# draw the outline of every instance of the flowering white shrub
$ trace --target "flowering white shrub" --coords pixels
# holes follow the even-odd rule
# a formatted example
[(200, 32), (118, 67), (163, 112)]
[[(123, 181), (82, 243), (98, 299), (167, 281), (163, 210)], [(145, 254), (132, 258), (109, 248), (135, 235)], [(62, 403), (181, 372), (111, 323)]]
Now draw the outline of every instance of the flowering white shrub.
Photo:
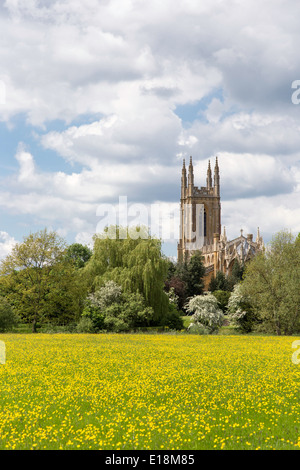
[(233, 290), (229, 299), (228, 304), (227, 310), (231, 321), (238, 323), (238, 321), (245, 317), (247, 313), (247, 312), (244, 308), (243, 309), (245, 300), (243, 295), (241, 291), (242, 284), (236, 284)]
[(187, 304), (186, 308), (189, 313), (193, 313), (192, 320), (190, 326), (191, 330), (195, 325), (208, 329), (210, 333), (217, 331), (219, 327), (223, 324), (224, 316), (222, 310), (219, 308), (217, 300), (210, 292), (206, 294), (192, 297)]
[(93, 293), (88, 295), (88, 302), (89, 300), (93, 306), (97, 307), (102, 312), (105, 308), (113, 303), (117, 303), (121, 301), (122, 288), (113, 281), (107, 281), (104, 286), (97, 290)]
[(228, 302), (227, 310), (228, 314), (228, 319), (237, 327), (244, 332), (247, 333), (251, 332), (257, 323), (258, 319), (251, 305), (248, 297), (243, 291), (243, 287), (242, 283), (240, 283), (235, 285)]
[(169, 299), (169, 301), (170, 303), (176, 305), (174, 306), (178, 306), (178, 299), (179, 299), (178, 295), (176, 295), (174, 287), (171, 287), (169, 291), (166, 293)]

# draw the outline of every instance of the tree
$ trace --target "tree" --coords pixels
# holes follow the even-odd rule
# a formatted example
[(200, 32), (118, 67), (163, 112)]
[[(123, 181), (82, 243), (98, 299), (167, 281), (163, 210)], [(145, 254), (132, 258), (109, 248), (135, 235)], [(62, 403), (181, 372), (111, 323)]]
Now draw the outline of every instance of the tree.
[(233, 264), (232, 271), (230, 277), (230, 281), (232, 285), (232, 289), (234, 285), (239, 282), (243, 279), (244, 269), (245, 271), (245, 266), (244, 264), (240, 264), (238, 260), (236, 259), (235, 259)]
[(75, 304), (79, 306), (78, 297), (82, 286), (77, 283), (74, 274), (74, 269), (65, 260), (66, 243), (56, 232), (45, 229), (25, 237), (23, 242), (15, 245), (11, 253), (1, 262), (1, 290), (11, 304), (20, 315), (23, 320), (32, 324), (32, 331), (36, 333), (38, 322), (45, 321), (50, 318), (55, 318), (62, 313), (67, 313), (66, 309), (70, 309), (73, 316)]
[(205, 268), (203, 262), (203, 257), (201, 252), (197, 252), (192, 256), (187, 264), (186, 279), (187, 288), (186, 293), (189, 298), (196, 295), (202, 295), (204, 286), (203, 279), (205, 272)]
[(226, 313), (227, 311), (227, 307), (229, 299), (231, 295), (231, 291), (216, 290), (211, 293), (216, 297), (219, 307), (224, 312), (222, 313)]
[(179, 309), (179, 310), (183, 310), (187, 298), (186, 291), (186, 284), (179, 276), (175, 275), (169, 279), (165, 281), (165, 289), (169, 297), (171, 291), (173, 291), (177, 298), (177, 305)]
[(166, 261), (168, 269), (167, 271), (167, 275), (166, 279), (169, 280), (173, 278), (176, 274), (177, 265), (176, 261), (166, 257)]
[(12, 331), (13, 327), (17, 325), (19, 321), (19, 318), (5, 298), (1, 297), (0, 298), (0, 332)]
[(211, 293), (209, 293), (200, 296), (196, 296), (190, 299), (187, 305), (187, 310), (189, 313), (193, 313), (192, 317), (192, 321), (191, 325), (198, 325), (207, 329), (210, 334), (216, 332), (223, 323), (224, 317), (222, 310), (219, 308), (217, 300)]
[(257, 255), (246, 267), (242, 289), (242, 293), (249, 297), (250, 301), (263, 323), (264, 328), (279, 335), (284, 334), (289, 335), (300, 331), (300, 245), (288, 231), (281, 231), (274, 236), (264, 253)]
[(189, 259), (175, 265), (175, 269), (169, 269), (169, 275), (165, 285), (167, 292), (174, 287), (174, 291), (178, 298), (178, 308), (184, 310), (188, 298), (196, 295), (200, 295), (203, 293), (204, 285), (203, 278), (205, 273), (205, 269), (201, 252), (197, 252)]
[(233, 265), (231, 274), (227, 277), (223, 272), (219, 271), (215, 274), (217, 275), (211, 279), (208, 289), (210, 292), (219, 291), (223, 291), (232, 292), (235, 285), (243, 279), (243, 275), (245, 268), (245, 266), (239, 263), (240, 262), (235, 258)]
[(84, 303), (84, 299), (86, 295), (87, 289), (84, 278), (80, 274), (72, 262), (64, 259), (60, 262), (54, 265), (46, 280), (43, 315), (42, 314), (41, 320), (56, 325), (67, 325), (76, 322), (79, 318), (83, 309)]
[(69, 246), (66, 251), (66, 260), (71, 261), (72, 261), (77, 269), (83, 268), (88, 261), (92, 255), (92, 250), (86, 246), (79, 243), (74, 243)]
[[(168, 264), (162, 255), (161, 248), (161, 241), (155, 238), (150, 236), (148, 229), (143, 227), (134, 229), (132, 228), (108, 227), (107, 231), (94, 237), (94, 247), (92, 256), (85, 266), (84, 271), (93, 290), (103, 286), (107, 281), (112, 280), (122, 287), (122, 290), (126, 293), (140, 293), (144, 298), (147, 306), (152, 307), (154, 312), (153, 321), (156, 324), (161, 323), (169, 307), (169, 302), (168, 297), (164, 291), (164, 284), (167, 274)], [(107, 235), (114, 234), (114, 238)]]
[(218, 290), (227, 291), (231, 290), (231, 287), (224, 273), (220, 271), (216, 272), (216, 276), (211, 279), (208, 289), (211, 293)]

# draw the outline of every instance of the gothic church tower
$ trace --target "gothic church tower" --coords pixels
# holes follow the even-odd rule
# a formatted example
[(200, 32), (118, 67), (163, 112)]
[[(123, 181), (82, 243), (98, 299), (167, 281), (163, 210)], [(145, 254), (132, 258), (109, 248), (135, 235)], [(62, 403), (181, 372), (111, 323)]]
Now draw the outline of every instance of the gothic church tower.
[(227, 276), (231, 274), (234, 263), (236, 259), (242, 266), (256, 254), (264, 249), (264, 243), (258, 228), (256, 240), (254, 242), (252, 234), (243, 235), (243, 230), (240, 231), (240, 236), (230, 241), (227, 238), (225, 226), (222, 235), (221, 231), (220, 177), (218, 159), (216, 158), (214, 170), (214, 178), (212, 178), (212, 170), (209, 161), (208, 166), (206, 180), (206, 186), (198, 188), (194, 183), (194, 176), (192, 158), (191, 156), (187, 172), (184, 160), (182, 169), (181, 186), (180, 213), (180, 239), (178, 245), (178, 262), (188, 261), (195, 252), (200, 251), (203, 257), (204, 265), (206, 269), (205, 280), (205, 288), (207, 288), (212, 277), (215, 277), (218, 271), (222, 272)]
[(218, 160), (216, 157), (214, 172), (214, 178), (212, 181), (212, 173), (210, 161), (208, 165), (206, 181), (206, 186), (200, 188), (194, 185), (194, 175), (192, 157), (190, 157), (188, 172), (188, 178), (184, 160), (183, 163), (181, 185), (180, 216), (180, 241), (178, 245), (178, 261), (182, 261), (190, 256), (193, 251), (202, 250), (206, 246), (212, 246), (216, 237), (219, 238), (221, 234), (221, 214), (220, 191), (220, 180)]

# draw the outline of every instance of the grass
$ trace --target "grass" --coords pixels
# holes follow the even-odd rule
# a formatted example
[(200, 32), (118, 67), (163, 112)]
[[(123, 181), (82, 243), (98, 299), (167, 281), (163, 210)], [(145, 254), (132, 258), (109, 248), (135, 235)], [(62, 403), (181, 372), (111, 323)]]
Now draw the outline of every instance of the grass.
[(167, 334), (130, 334), (126, 335), (110, 334), (89, 335), (81, 334), (1, 334), (0, 339), (6, 343), (6, 364), (0, 366), (0, 449), (193, 449), (300, 449), (300, 366), (292, 363), (292, 343), (297, 337), (248, 336), (230, 335), (202, 336)]

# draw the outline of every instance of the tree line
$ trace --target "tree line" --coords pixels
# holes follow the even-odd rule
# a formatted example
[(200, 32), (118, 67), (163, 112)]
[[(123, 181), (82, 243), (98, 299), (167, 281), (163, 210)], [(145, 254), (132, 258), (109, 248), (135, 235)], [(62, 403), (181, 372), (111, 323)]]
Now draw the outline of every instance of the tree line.
[(274, 235), (264, 250), (244, 265), (235, 262), (231, 275), (227, 277), (220, 271), (212, 281), (209, 287), (210, 293), (205, 296), (197, 296), (188, 302), (188, 310), (194, 314), (194, 320), (193, 327), (210, 332), (217, 331), (225, 317), (241, 333), (262, 333), (280, 335), (292, 335), (300, 333), (300, 233), (296, 238), (288, 230), (283, 230)]
[(208, 293), (204, 292), (205, 269), (200, 251), (182, 263), (173, 262), (162, 254), (161, 241), (150, 235), (146, 227), (138, 227), (135, 231), (139, 236), (131, 237), (128, 229), (114, 227), (115, 237), (111, 238), (105, 232), (94, 236), (92, 249), (79, 243), (69, 244), (54, 231), (42, 230), (25, 237), (22, 243), (16, 244), (9, 255), (0, 264), (0, 331), (9, 331), (19, 322), (30, 324), (33, 332), (37, 332), (41, 327), (65, 327), (68, 331), (89, 332), (112, 331), (124, 332), (142, 328), (158, 328), (183, 329), (183, 315), (193, 316), (190, 331), (205, 333), (216, 333), (226, 318), (243, 332), (262, 331), (278, 334), (293, 334), (300, 331), (299, 311), (300, 301), (299, 287), (300, 259), (300, 236), (294, 239), (289, 232), (281, 232), (275, 236), (266, 250), (243, 267), (236, 261), (229, 277), (220, 272), (211, 280)]
[(113, 240), (105, 233), (95, 235), (93, 249), (78, 243), (68, 245), (56, 232), (45, 229), (25, 237), (23, 242), (15, 245), (9, 255), (0, 264), (0, 330), (10, 328), (18, 321), (31, 325), (33, 333), (42, 325), (63, 326), (79, 330), (97, 331), (104, 329), (111, 331), (126, 331), (132, 328), (156, 326), (182, 328), (182, 320), (177, 308), (169, 299), (164, 287), (168, 269), (168, 262), (162, 253), (160, 240), (150, 236), (147, 229), (142, 227), (137, 229), (139, 237), (131, 237), (128, 228), (126, 238), (122, 230), (122, 237), (118, 237), (120, 229), (116, 228), (116, 236)]

